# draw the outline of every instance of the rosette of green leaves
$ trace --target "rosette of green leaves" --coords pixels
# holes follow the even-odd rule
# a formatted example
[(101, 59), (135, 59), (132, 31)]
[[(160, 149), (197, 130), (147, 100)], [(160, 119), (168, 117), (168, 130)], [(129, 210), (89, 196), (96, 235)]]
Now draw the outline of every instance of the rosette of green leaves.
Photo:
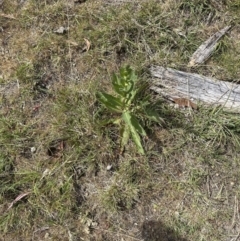
[(114, 119), (113, 123), (120, 125), (121, 143), (121, 152), (131, 137), (135, 144), (140, 154), (144, 154), (144, 149), (142, 145), (140, 136), (145, 137), (147, 136), (146, 132), (140, 123), (137, 118), (138, 113), (144, 113), (145, 117), (158, 122), (159, 118), (157, 114), (152, 111), (150, 111), (146, 108), (147, 102), (143, 100), (139, 100), (137, 95), (140, 89), (140, 88), (137, 84), (138, 79), (133, 69), (129, 66), (123, 68), (121, 68), (119, 75), (114, 74), (112, 78), (112, 84), (113, 88), (116, 93), (115, 96), (102, 92), (98, 92), (97, 95), (98, 100), (107, 108), (111, 111), (122, 115), (118, 118)]

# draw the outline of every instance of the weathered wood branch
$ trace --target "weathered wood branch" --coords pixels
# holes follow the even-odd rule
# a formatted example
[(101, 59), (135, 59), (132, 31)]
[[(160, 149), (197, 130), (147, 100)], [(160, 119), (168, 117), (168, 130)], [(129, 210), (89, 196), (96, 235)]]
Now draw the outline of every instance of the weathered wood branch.
[(218, 42), (231, 27), (232, 26), (228, 26), (224, 28), (217, 32), (209, 38), (202, 44), (199, 47), (193, 54), (188, 65), (190, 67), (195, 65), (204, 63), (211, 55), (213, 52)]
[(216, 79), (203, 76), (199, 75), (200, 74), (189, 73), (159, 66), (153, 66), (150, 68), (151, 74), (154, 78), (151, 88), (153, 90), (172, 100), (175, 98), (186, 98), (190, 100), (194, 100), (196, 102), (203, 102), (207, 104), (214, 105), (221, 105), (225, 108), (230, 111), (236, 112), (240, 112), (240, 85), (234, 83), (222, 81)]

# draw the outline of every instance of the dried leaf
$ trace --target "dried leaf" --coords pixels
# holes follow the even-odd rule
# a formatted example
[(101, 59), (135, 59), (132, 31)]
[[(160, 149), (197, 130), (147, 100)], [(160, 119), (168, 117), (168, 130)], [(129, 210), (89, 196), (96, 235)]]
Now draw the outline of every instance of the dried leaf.
[(188, 99), (186, 98), (173, 98), (173, 101), (177, 104), (178, 104), (179, 107), (191, 107), (193, 109), (197, 109), (197, 105)]
[(84, 51), (88, 52), (91, 46), (91, 44), (89, 40), (85, 38), (84, 39), (84, 40), (86, 44), (87, 45), (83, 48), (83, 52)]
[(49, 156), (56, 158), (61, 157), (63, 155), (63, 151), (66, 146), (66, 142), (63, 140), (60, 139), (52, 141), (49, 146), (47, 152)]
[(66, 42), (71, 45), (77, 47), (78, 45), (78, 43), (74, 41), (68, 40)]
[(24, 197), (30, 194), (32, 192), (25, 192), (27, 193), (23, 193), (18, 196), (17, 195), (17, 199), (16, 197), (15, 199), (9, 206), (7, 210), (8, 211), (11, 207), (12, 209), (12, 207), (16, 202), (20, 200)]
[(0, 16), (3, 17), (11, 19), (17, 19), (12, 15), (14, 14), (8, 14), (0, 13)]
[(193, 54), (188, 65), (190, 67), (200, 64), (206, 61), (211, 55), (215, 48), (217, 43), (220, 39), (231, 27), (232, 26), (228, 26), (224, 28), (217, 32), (205, 41)]

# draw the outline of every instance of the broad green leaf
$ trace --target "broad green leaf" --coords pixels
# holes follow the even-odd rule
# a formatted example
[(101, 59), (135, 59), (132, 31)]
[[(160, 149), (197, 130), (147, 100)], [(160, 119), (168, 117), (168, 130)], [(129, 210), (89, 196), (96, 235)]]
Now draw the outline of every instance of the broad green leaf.
[(126, 124), (130, 126), (131, 124), (131, 115), (129, 111), (125, 111), (124, 113), (123, 111), (122, 118), (125, 122)]
[(134, 85), (133, 81), (129, 81), (125, 86), (125, 88), (124, 89), (127, 94), (133, 91), (134, 87)]
[(134, 89), (136, 80), (137, 80), (137, 77), (134, 72), (130, 67), (131, 66), (127, 66), (120, 69), (120, 75), (118, 76), (115, 74), (113, 74), (112, 79), (112, 84), (115, 91), (120, 95), (124, 97), (127, 97), (128, 101), (125, 102), (129, 102), (129, 98), (128, 94), (134, 98), (135, 94), (133, 95), (132, 93)]
[(136, 145), (139, 152), (139, 153), (144, 154), (145, 154), (144, 150), (142, 146), (139, 134), (137, 132), (134, 127), (130, 126), (130, 129), (132, 138)]
[(116, 120), (112, 118), (109, 118), (111, 119), (99, 121), (98, 123), (100, 126), (104, 126), (110, 124), (110, 123), (114, 123)]
[(136, 82), (137, 78), (136, 74), (135, 76), (135, 72), (129, 65), (120, 69), (120, 76), (127, 81), (131, 81)]
[(119, 95), (124, 96), (124, 97), (134, 89), (134, 83), (132, 81), (128, 81), (128, 82), (121, 84), (120, 85), (114, 82), (112, 82), (113, 87), (114, 89)]
[(160, 118), (159, 114), (155, 111), (151, 109), (145, 109), (145, 112), (146, 116), (148, 119), (158, 123), (161, 122), (163, 122), (163, 120), (164, 119)]
[(129, 140), (130, 134), (130, 130), (129, 126), (125, 124), (123, 128), (122, 127), (120, 131), (121, 139), (121, 151), (122, 153), (123, 149), (127, 144)]
[(126, 125), (128, 125), (131, 133), (131, 136), (134, 142), (137, 147), (138, 151), (142, 154), (144, 154), (144, 150), (141, 144), (141, 140), (139, 134), (138, 134), (136, 129), (135, 128), (132, 124), (132, 120), (131, 119), (132, 117), (130, 112), (128, 111), (127, 111), (122, 114), (122, 115), (124, 122), (125, 120)]
[(124, 80), (128, 79), (129, 74), (131, 70), (132, 69), (128, 66), (120, 68), (120, 75), (121, 79), (126, 79)]
[(124, 97), (125, 97), (125, 93), (122, 86), (114, 83), (112, 84), (115, 91), (115, 92)]
[(97, 95), (98, 100), (106, 106), (104, 107), (106, 107), (111, 110), (115, 112), (122, 113), (122, 112), (124, 108), (124, 104), (122, 103), (120, 98), (117, 98), (113, 96), (106, 93), (98, 92)]
[(131, 82), (132, 80), (135, 84), (138, 80), (137, 76), (133, 70), (132, 71), (130, 76)]
[(116, 74), (113, 74), (112, 79), (112, 83), (113, 87), (116, 92), (117, 93), (122, 96), (125, 96), (125, 92), (123, 91), (124, 85), (122, 85), (120, 80)]
[(123, 97), (127, 97), (125, 96), (132, 91), (134, 87), (133, 83), (131, 82), (127, 83), (129, 84), (124, 85), (124, 86), (113, 83), (113, 87), (116, 92), (117, 93)]
[(132, 90), (131, 93), (128, 94), (126, 103), (128, 104), (132, 103), (132, 102), (134, 99), (137, 92), (138, 91)]
[(120, 86), (121, 86), (121, 82), (118, 76), (114, 73), (112, 76), (112, 83), (116, 84)]
[(130, 114), (131, 118), (131, 124), (137, 131), (139, 133), (143, 136), (146, 136), (147, 135), (145, 131), (138, 121), (136, 117), (134, 115)]

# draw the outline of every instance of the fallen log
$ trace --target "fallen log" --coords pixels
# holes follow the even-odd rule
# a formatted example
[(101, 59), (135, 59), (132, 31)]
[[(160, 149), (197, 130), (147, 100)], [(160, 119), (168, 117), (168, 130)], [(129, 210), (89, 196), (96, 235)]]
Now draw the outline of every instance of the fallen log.
[(221, 81), (213, 78), (202, 76), (198, 74), (185, 72), (177, 70), (170, 68), (166, 68), (159, 66), (153, 66), (149, 69), (153, 78), (153, 83), (150, 89), (156, 92), (173, 101), (178, 98), (187, 99), (191, 102), (188, 106), (191, 106), (191, 103), (195, 103), (200, 102), (205, 103), (209, 105), (219, 105), (223, 106), (227, 110), (233, 112), (240, 112), (240, 85), (231, 82)]

